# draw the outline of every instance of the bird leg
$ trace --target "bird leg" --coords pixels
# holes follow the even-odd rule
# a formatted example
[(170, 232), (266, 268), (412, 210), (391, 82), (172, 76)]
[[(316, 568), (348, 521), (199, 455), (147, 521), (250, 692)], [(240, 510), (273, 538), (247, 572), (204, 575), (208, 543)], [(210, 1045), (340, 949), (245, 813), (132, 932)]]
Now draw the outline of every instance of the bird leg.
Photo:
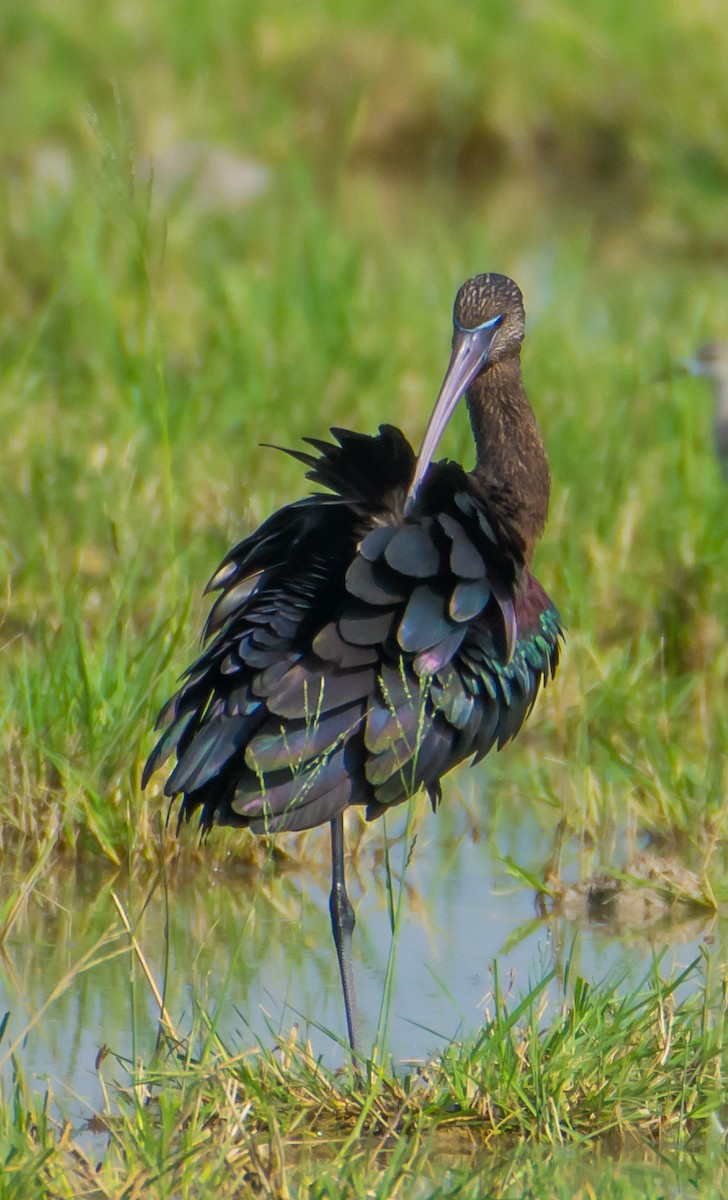
[(330, 896), (330, 908), (332, 927), (342, 982), (349, 1039), (356, 1070), (359, 1051), (358, 1038), (358, 1022), (351, 951), (352, 936), (355, 925), (355, 914), (345, 888), (343, 812), (331, 821), (332, 885)]

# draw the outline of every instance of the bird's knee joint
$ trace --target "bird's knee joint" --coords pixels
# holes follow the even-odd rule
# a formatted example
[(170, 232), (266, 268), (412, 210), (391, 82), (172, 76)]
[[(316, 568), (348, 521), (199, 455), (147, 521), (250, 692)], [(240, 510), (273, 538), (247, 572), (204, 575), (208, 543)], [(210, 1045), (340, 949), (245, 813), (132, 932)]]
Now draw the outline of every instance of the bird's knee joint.
[(343, 887), (335, 887), (332, 890), (330, 898), (330, 911), (332, 919), (337, 924), (347, 933), (352, 934), (355, 924), (355, 913), (347, 894)]

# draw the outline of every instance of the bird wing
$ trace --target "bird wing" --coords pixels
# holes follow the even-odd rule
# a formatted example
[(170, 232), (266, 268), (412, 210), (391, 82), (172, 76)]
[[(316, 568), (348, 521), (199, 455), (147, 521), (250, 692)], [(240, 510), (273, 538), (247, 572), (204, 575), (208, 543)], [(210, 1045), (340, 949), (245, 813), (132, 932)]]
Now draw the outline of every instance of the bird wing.
[(401, 509), (415, 464), (412, 449), (400, 431), (384, 425), (376, 437), (333, 430), (338, 444), (309, 441), (316, 453), (291, 452), (309, 467), (309, 478), (333, 490), (282, 508), (228, 554), (207, 588), (220, 591), (204, 629), (208, 644), (158, 718), (163, 733), (146, 766), (143, 783), (176, 750), (177, 763), (166, 784), (167, 795), (183, 794), (182, 818), (201, 806), (203, 828), (215, 822), (251, 825), (256, 831), (307, 828), (331, 819), (349, 804), (366, 804), (370, 817), (425, 786), (436, 801), (440, 776), (464, 758), (503, 744), (520, 728), (542, 682), (554, 671), (558, 655), (559, 620), (538, 582), (524, 570), (518, 552), (492, 523), (456, 464), (435, 464), (424, 481), (416, 512), (404, 520)]
[[(557, 668), (561, 631), (558, 615), (537, 580), (526, 570), (517, 550), (493, 526), (478, 497), (470, 491), (466, 474), (453, 464), (437, 464), (430, 470), (417, 513), (407, 522), (377, 527), (362, 539), (346, 577), (347, 591), (363, 604), (392, 614), (392, 624), (381, 662), (378, 685), (369, 702), (364, 733), (367, 756), (364, 771), (375, 792), (369, 816), (425, 786), (434, 804), (439, 799), (439, 780), (453, 765), (470, 757), (482, 758), (495, 744), (499, 748), (514, 736), (530, 711), (541, 686)], [(347, 621), (338, 623), (344, 637), (351, 637)], [(403, 597), (398, 601), (384, 601), (389, 594)]]

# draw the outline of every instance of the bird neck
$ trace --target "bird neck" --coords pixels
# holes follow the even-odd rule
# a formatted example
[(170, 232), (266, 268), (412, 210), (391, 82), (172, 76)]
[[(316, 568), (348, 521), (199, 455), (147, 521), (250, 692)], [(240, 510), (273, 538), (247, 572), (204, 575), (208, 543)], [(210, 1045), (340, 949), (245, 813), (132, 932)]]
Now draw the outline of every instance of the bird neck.
[(525, 563), (530, 564), (536, 541), (543, 531), (547, 515), (550, 490), (550, 472), (543, 440), (523, 386), (519, 359), (515, 356), (489, 364), (468, 390), (467, 401), (478, 459), (470, 477), (488, 507), (500, 520), (501, 525), (523, 543)]

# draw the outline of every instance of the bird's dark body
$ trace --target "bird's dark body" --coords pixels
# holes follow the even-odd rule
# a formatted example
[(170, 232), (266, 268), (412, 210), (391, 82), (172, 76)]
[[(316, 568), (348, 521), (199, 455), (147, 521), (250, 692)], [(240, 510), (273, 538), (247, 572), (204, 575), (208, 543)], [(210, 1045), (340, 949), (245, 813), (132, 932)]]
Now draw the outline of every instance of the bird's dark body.
[[(520, 290), (505, 276), (487, 273), (467, 281), (456, 295), (451, 359), (417, 458), (401, 432), (385, 424), (375, 437), (334, 429), (335, 443), (308, 439), (315, 453), (288, 451), (307, 466), (309, 479), (328, 490), (282, 508), (228, 554), (207, 588), (220, 593), (206, 622), (206, 647), (158, 718), (162, 734), (145, 768), (143, 784), (173, 753), (177, 759), (164, 791), (181, 798), (180, 817), (187, 820), (199, 809), (204, 832), (214, 824), (249, 826), (255, 833), (301, 830), (330, 822), (332, 853), (331, 914), (352, 1052), (359, 1054), (351, 947), (355, 916), (346, 894), (343, 813), (350, 806), (364, 806), (370, 818), (425, 788), (436, 805), (442, 776), (460, 761), (483, 756), (514, 737), (558, 663), (561, 633), (558, 614), (530, 570), (534, 548), (546, 520), (551, 483), (546, 452), (519, 373), (525, 314)], [(461, 396), (466, 396), (478, 455), (473, 472), (432, 459), (443, 431)]]
[(349, 805), (364, 805), (370, 818), (425, 787), (435, 802), (441, 777), (459, 762), (503, 745), (519, 731), (541, 686), (557, 668), (560, 633), (557, 612), (524, 562), (524, 547), (517, 535), (488, 511), (471, 476), (453, 462), (432, 464), (409, 516), (402, 510), (416, 459), (404, 435), (389, 425), (373, 437), (334, 429), (338, 444), (310, 441), (318, 455), (292, 452), (308, 466), (311, 480), (332, 489), (282, 508), (228, 554), (208, 587), (221, 590), (207, 623), (208, 645), (158, 719), (165, 731), (147, 766), (147, 777), (175, 749), (178, 762), (165, 787), (169, 795), (183, 794), (182, 815), (188, 819), (199, 807), (202, 824), (248, 825), (256, 832), (305, 829), (332, 820)]

